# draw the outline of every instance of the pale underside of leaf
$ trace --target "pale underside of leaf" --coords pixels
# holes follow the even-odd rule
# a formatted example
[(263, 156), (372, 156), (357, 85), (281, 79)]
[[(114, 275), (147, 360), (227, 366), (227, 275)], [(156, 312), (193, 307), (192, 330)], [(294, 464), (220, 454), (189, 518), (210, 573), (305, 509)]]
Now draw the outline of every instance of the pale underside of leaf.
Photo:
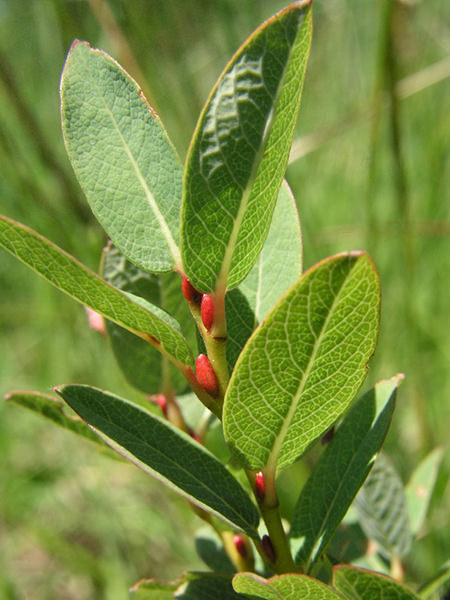
[(237, 363), (227, 393), (224, 409), (224, 429), (227, 440), (248, 467), (255, 470), (287, 466), (294, 460), (344, 412), (358, 390), (365, 376), (367, 363), (374, 350), (378, 330), (379, 312), (379, 281), (370, 259), (363, 253), (350, 253), (324, 261), (305, 274), (280, 301), (249, 340)]
[(147, 303), (143, 306), (134, 301), (102, 279), (74, 258), (29, 228), (0, 215), (0, 245), (18, 258), (56, 287), (74, 299), (146, 340), (153, 343), (178, 366), (192, 364), (192, 354), (174, 319), (157, 307)]
[(180, 267), (181, 262), (178, 247), (179, 221), (182, 181), (182, 169), (173, 147), (158, 118), (150, 108), (137, 84), (113, 59), (103, 52), (92, 48), (86, 42), (75, 42), (68, 54), (61, 81), (62, 117), (63, 131), (67, 150), (76, 174), (94, 213), (118, 248), (131, 260), (145, 270), (161, 272)]

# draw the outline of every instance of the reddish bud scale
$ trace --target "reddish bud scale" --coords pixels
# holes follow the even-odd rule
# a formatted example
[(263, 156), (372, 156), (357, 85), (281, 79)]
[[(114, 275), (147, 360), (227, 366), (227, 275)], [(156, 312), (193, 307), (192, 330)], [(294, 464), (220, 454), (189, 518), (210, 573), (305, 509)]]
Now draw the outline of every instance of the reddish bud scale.
[(276, 559), (276, 553), (270, 538), (268, 535), (264, 535), (262, 538), (261, 542), (264, 552), (271, 563), (275, 563)]
[(161, 394), (160, 393), (157, 397), (157, 403), (163, 414), (167, 419), (167, 402), (165, 397)]
[(248, 554), (246, 545), (244, 540), (242, 536), (238, 534), (235, 534), (233, 540), (236, 549), (238, 553), (244, 560), (247, 559)]
[(203, 324), (208, 331), (210, 330), (213, 324), (214, 320), (214, 302), (212, 296), (208, 294), (204, 294), (202, 298), (201, 305), (201, 315)]
[(184, 276), (182, 282), (182, 291), (183, 295), (188, 302), (193, 302), (198, 303), (203, 295), (195, 289), (190, 282), (186, 275)]
[(332, 440), (334, 437), (335, 430), (334, 426), (322, 437), (321, 442), (322, 445), (325, 445), (332, 441)]
[(202, 387), (210, 394), (213, 396), (217, 395), (219, 391), (219, 387), (217, 377), (211, 364), (211, 363), (206, 355), (201, 354), (197, 357), (196, 366), (196, 372), (197, 380)]
[(260, 503), (264, 502), (265, 496), (265, 482), (263, 473), (261, 471), (257, 473), (255, 480), (255, 492), (256, 496)]

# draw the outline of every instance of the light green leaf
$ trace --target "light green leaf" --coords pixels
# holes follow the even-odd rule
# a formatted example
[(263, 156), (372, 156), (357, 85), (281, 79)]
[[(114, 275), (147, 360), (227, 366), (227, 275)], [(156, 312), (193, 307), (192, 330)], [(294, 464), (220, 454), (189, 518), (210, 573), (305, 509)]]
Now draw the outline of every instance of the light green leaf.
[(175, 591), (178, 589), (183, 582), (185, 578), (181, 577), (179, 580), (172, 582), (165, 582), (154, 579), (144, 579), (135, 584), (130, 590), (133, 598), (137, 598), (143, 600), (173, 600)]
[(386, 435), (392, 416), (396, 391), (403, 376), (398, 375), (390, 380), (379, 383), (356, 403), (345, 417), (343, 422), (318, 462), (300, 494), (293, 516), (290, 535), (291, 540), (297, 547), (296, 562), (304, 566), (305, 572), (309, 572), (324, 550), (367, 476)]
[(71, 256), (29, 228), (0, 215), (0, 245), (18, 258), (59, 289), (74, 299), (146, 340), (153, 343), (174, 362), (183, 365), (192, 365), (192, 354), (175, 321), (161, 309), (148, 303), (143, 306), (110, 285)]
[(60, 399), (53, 396), (32, 391), (14, 391), (6, 396), (5, 400), (32, 411), (42, 416), (63, 428), (94, 443), (109, 453), (110, 449), (98, 436), (94, 434), (84, 421), (77, 416), (67, 414)]
[(162, 272), (181, 267), (178, 247), (180, 206), (182, 189), (182, 168), (174, 149), (158, 117), (148, 104), (136, 82), (110, 57), (102, 51), (92, 48), (85, 42), (75, 41), (67, 57), (61, 80), (61, 105), (63, 133), (68, 154), (82, 188), (94, 213), (114, 243), (126, 257), (145, 270)]
[(94, 428), (95, 432), (115, 450), (149, 474), (192, 502), (228, 523), (231, 527), (241, 530), (255, 538), (259, 517), (257, 511), (246, 492), (223, 465), (208, 451), (201, 445), (175, 427), (144, 410), (112, 394), (87, 386), (70, 385), (60, 387), (56, 390), (73, 410), (90, 425)]
[(231, 60), (218, 80), (200, 117), (188, 155), (183, 189), (181, 247), (184, 268), (194, 286), (201, 291), (208, 292), (217, 289), (233, 289), (244, 279), (254, 264), (267, 236), (274, 207), (286, 167), (298, 110), (311, 37), (311, 1), (305, 0), (293, 4), (264, 23), (241, 47)]
[(342, 415), (354, 397), (366, 375), (368, 360), (374, 351), (378, 332), (380, 292), (378, 274), (366, 253), (352, 252), (327, 259), (306, 272), (273, 309), (249, 340), (237, 363), (227, 391), (224, 407), (224, 430), (227, 441), (248, 468), (253, 470), (282, 468), (293, 462)]
[(302, 244), (300, 224), (295, 201), (288, 184), (284, 181), (279, 193), (268, 235), (263, 248), (255, 264), (249, 274), (239, 287), (228, 293), (226, 297), (226, 309), (228, 337), (227, 342), (227, 360), (231, 372), (241, 351), (254, 329), (278, 300), (300, 277), (302, 269)]
[(450, 559), (447, 562), (443, 564), (437, 572), (433, 574), (431, 578), (426, 581), (423, 585), (421, 585), (418, 591), (418, 595), (422, 600), (426, 600), (434, 593), (443, 586), (446, 582), (450, 580)]
[(411, 533), (415, 536), (419, 533), (424, 521), (437, 477), (439, 466), (441, 462), (443, 454), (443, 448), (436, 448), (417, 466), (406, 488), (406, 495)]
[(391, 462), (384, 454), (379, 454), (370, 474), (355, 500), (355, 506), (358, 512), (360, 525), (369, 539), (376, 540), (379, 552), (388, 558), (393, 556), (402, 557), (407, 555), (410, 550), (412, 541), (406, 497), (402, 482)]
[(304, 598), (310, 600), (340, 600), (341, 596), (323, 583), (304, 575), (298, 575), (290, 574), (277, 576), (267, 580), (254, 574), (246, 573), (239, 573), (233, 579), (233, 587), (239, 593), (268, 600), (299, 600)]
[(333, 569), (333, 586), (348, 600), (418, 600), (418, 598), (412, 591), (388, 577), (375, 572), (368, 571), (363, 569), (344, 566), (338, 566)]
[[(159, 275), (146, 273), (127, 260), (115, 247), (109, 245), (104, 252), (102, 264), (102, 275), (106, 281), (121, 290), (143, 298), (153, 304), (160, 306), (184, 325), (184, 332), (188, 334), (189, 341), (195, 343), (195, 325), (190, 313), (188, 304), (184, 299), (181, 292), (181, 279), (177, 274), (171, 273)], [(121, 369), (130, 383), (140, 390), (148, 394), (155, 394), (170, 386), (175, 392), (181, 392), (186, 389), (186, 380), (178, 369), (169, 363), (168, 359), (145, 341), (112, 322), (107, 321), (107, 329), (114, 354)]]

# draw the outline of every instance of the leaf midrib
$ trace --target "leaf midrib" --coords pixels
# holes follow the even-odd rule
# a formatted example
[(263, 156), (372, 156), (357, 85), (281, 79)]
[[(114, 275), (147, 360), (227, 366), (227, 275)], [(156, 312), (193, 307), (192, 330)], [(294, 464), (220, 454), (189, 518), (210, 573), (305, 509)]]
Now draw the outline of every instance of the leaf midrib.
[(272, 445), (272, 449), (267, 460), (265, 469), (269, 472), (275, 472), (280, 452), (288, 430), (291, 424), (301, 397), (305, 388), (307, 382), (326, 331), (333, 314), (336, 305), (340, 299), (344, 288), (357, 262), (356, 260), (344, 279), (334, 299), (318, 336), (309, 360), (290, 407), (285, 418), (282, 426)]
[(119, 127), (112, 112), (109, 107), (104, 96), (93, 75), (89, 62), (84, 59), (84, 62), (90, 74), (93, 86), (97, 91), (99, 97), (117, 133), (138, 180), (145, 194), (147, 201), (159, 224), (164, 237), (166, 241), (175, 264), (176, 269), (181, 268), (181, 259), (179, 249), (171, 233), (167, 223), (158, 206), (151, 191), (148, 186), (146, 181)]

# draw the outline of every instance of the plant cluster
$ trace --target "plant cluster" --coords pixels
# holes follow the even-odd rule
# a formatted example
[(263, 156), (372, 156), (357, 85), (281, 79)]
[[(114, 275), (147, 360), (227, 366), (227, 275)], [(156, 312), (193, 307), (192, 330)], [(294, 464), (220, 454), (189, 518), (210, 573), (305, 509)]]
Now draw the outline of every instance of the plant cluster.
[[(297, 116), (311, 39), (311, 4), (298, 1), (264, 23), (237, 51), (217, 81), (198, 120), (184, 169), (161, 123), (134, 80), (108, 55), (76, 40), (69, 51), (61, 81), (63, 134), (71, 162), (91, 208), (111, 240), (103, 253), (99, 276), (29, 228), (2, 216), (0, 223), (0, 244), (65, 293), (104, 318), (114, 354), (127, 379), (160, 409), (161, 416), (102, 390), (85, 385), (62, 385), (53, 390), (79, 417), (71, 416), (57, 397), (33, 392), (12, 392), (8, 400), (38, 412), (110, 452), (110, 448), (184, 497), (217, 538), (198, 537), (197, 549), (211, 571), (186, 574), (172, 584), (145, 579), (133, 588), (134, 597), (154, 599), (251, 598), (282, 599), (413, 599), (419, 597), (400, 582), (405, 578), (403, 561), (423, 520), (441, 455), (437, 450), (416, 472), (407, 493), (388, 459), (379, 453), (390, 424), (401, 374), (381, 382), (353, 403), (364, 380), (377, 341), (380, 307), (380, 282), (375, 267), (366, 252), (354, 251), (327, 258), (302, 274), (302, 240), (296, 204), (284, 177)], [(282, 521), (276, 483), (278, 473), (295, 462), (320, 440), (327, 445), (300, 493), (289, 526)], [(424, 598), (434, 590), (436, 579), (421, 591)], [(370, 568), (351, 567), (350, 561)], [(414, 492), (425, 487), (426, 496)]]

